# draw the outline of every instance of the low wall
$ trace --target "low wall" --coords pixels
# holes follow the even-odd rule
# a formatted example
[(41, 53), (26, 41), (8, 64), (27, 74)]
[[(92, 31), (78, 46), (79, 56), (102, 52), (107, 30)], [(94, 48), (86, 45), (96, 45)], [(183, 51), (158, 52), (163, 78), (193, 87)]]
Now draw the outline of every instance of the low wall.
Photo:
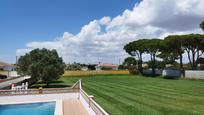
[(180, 70), (178, 70), (166, 69), (167, 70), (163, 70), (162, 75), (165, 76), (179, 77), (181, 76), (181, 74)]
[(1, 96), (0, 99), (0, 104), (16, 103), (22, 103), (37, 102), (51, 101), (56, 100), (72, 99), (77, 99), (79, 95), (78, 93), (63, 93), (61, 94), (47, 94), (31, 95), (26, 95), (10, 96)]
[[(143, 74), (150, 75), (152, 74), (152, 69), (145, 69), (147, 70), (143, 70)], [(164, 70), (160, 70), (156, 69), (155, 71), (156, 75), (162, 75), (162, 71)]]
[(185, 73), (185, 78), (196, 79), (204, 79), (204, 71), (196, 70), (186, 70)]
[[(173, 77), (181, 77), (182, 75), (181, 76), (181, 71), (179, 70), (170, 69), (160, 70), (156, 69), (158, 70), (155, 70), (156, 74), (159, 75)], [(185, 78), (196, 79), (204, 79), (204, 71), (198, 70), (185, 70)], [(152, 74), (152, 70), (150, 69), (146, 70), (143, 70), (143, 73), (147, 75), (148, 75)]]

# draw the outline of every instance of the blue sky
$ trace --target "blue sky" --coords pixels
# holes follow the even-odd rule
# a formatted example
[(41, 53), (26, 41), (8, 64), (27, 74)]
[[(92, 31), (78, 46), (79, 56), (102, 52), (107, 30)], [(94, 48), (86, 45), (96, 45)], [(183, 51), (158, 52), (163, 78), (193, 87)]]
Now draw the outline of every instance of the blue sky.
[[(176, 34), (203, 33), (199, 26), (199, 25), (204, 19), (204, 0), (145, 0), (141, 1), (135, 0), (0, 0), (0, 38), (1, 42), (0, 49), (0, 61), (4, 61), (12, 63), (15, 62), (16, 53), (19, 56), (23, 55), (36, 48), (56, 49), (59, 55), (63, 58), (66, 63), (78, 62), (85, 63), (98, 63), (99, 61), (103, 63), (113, 63), (118, 64), (119, 61), (129, 56), (123, 49), (123, 46), (130, 41), (146, 38), (158, 38), (162, 39), (167, 36)], [(149, 60), (149, 55), (145, 54), (143, 57), (144, 60)], [(185, 57), (184, 61), (188, 59)]]
[(95, 19), (99, 19), (104, 16), (109, 16), (114, 17), (121, 13), (126, 9), (133, 8), (137, 0), (119, 0), (121, 1), (115, 0), (0, 0), (0, 38), (1, 42), (0, 49), (0, 60), (10, 62), (14, 62), (15, 58), (16, 51), (17, 49), (25, 47), (25, 44), (32, 41), (44, 41), (51, 40), (57, 37), (62, 35), (63, 33), (67, 31), (75, 34), (79, 32), (82, 26), (86, 24)]

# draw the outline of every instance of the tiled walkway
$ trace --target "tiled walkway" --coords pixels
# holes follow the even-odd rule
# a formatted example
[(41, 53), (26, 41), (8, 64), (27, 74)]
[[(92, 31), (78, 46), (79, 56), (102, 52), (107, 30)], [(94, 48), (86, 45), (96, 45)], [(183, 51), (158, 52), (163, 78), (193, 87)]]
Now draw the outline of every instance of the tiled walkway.
[(87, 111), (85, 109), (80, 101), (81, 100), (75, 99), (66, 99), (68, 100), (63, 100), (63, 114), (66, 115), (88, 115)]

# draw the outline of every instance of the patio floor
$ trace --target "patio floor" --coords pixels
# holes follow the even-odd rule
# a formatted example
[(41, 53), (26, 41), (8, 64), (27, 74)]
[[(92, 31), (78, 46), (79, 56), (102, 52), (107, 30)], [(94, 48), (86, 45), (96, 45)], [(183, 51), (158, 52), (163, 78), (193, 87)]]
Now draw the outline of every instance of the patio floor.
[(67, 100), (63, 100), (63, 114), (66, 115), (88, 115), (88, 113), (85, 109), (80, 101), (81, 100), (75, 99), (65, 99)]

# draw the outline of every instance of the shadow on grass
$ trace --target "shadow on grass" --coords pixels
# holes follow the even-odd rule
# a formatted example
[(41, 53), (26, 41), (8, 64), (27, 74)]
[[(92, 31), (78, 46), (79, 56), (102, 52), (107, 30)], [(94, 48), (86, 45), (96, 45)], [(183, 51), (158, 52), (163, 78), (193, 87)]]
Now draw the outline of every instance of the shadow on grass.
[(59, 88), (72, 87), (69, 85), (54, 85), (52, 84), (47, 86), (46, 84), (42, 84), (40, 85), (33, 85), (29, 88), (37, 88), (41, 87), (46, 88)]
[(43, 82), (41, 81), (30, 86), (29, 88), (37, 88), (41, 87), (46, 88), (60, 88), (71, 87), (71, 85), (65, 84), (64, 81), (58, 80), (56, 81), (52, 81), (48, 86)]

